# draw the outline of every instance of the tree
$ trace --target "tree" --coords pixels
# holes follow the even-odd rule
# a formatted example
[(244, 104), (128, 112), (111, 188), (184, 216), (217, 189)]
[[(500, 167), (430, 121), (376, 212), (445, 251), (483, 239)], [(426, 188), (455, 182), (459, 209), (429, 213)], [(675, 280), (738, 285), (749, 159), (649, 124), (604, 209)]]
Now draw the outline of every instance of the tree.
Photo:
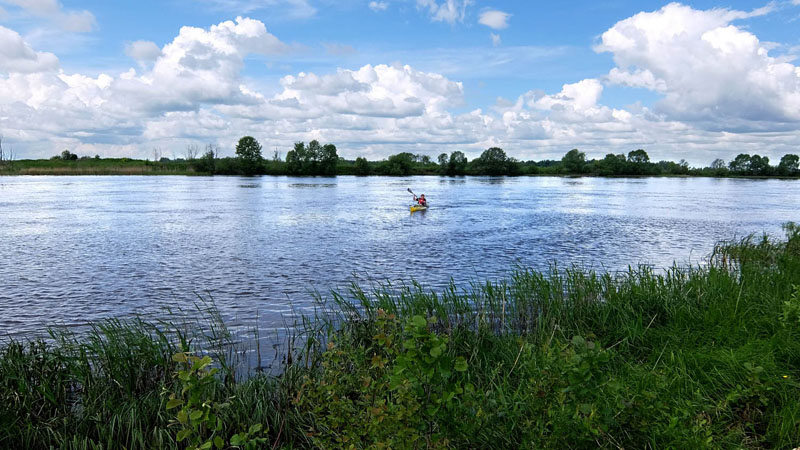
[(337, 150), (334, 144), (325, 144), (319, 153), (319, 174), (329, 176), (335, 176), (338, 160)]
[(286, 154), (287, 173), (295, 175), (301, 174), (304, 166), (304, 162), (307, 158), (307, 153), (304, 142), (296, 142), (293, 149)]
[(785, 154), (781, 159), (778, 166), (778, 170), (781, 175), (794, 175), (798, 173), (798, 167), (800, 163), (800, 158), (795, 154)]
[(573, 149), (568, 152), (562, 158), (562, 164), (565, 170), (569, 173), (577, 173), (575, 174), (583, 173), (586, 165), (586, 160), (585, 153), (581, 152), (577, 149)]
[(447, 173), (448, 159), (448, 155), (445, 153), (440, 153), (437, 159), (440, 167), (440, 171), (443, 175)]
[(736, 156), (734, 160), (729, 163), (729, 169), (733, 172), (740, 174), (749, 173), (750, 169), (751, 160), (751, 156), (748, 154), (740, 154)]
[(710, 168), (717, 170), (723, 169), (727, 167), (724, 160), (719, 158), (713, 160), (710, 166)]
[(218, 153), (218, 148), (212, 144), (206, 144), (205, 151), (201, 158), (194, 163), (197, 170), (203, 172), (214, 174), (216, 170), (216, 160)]
[(407, 152), (404, 152), (390, 156), (383, 166), (383, 172), (388, 175), (403, 176), (410, 174), (414, 160), (414, 155)]
[(462, 151), (453, 151), (450, 156), (445, 174), (451, 176), (460, 176), (465, 175), (468, 162), (467, 158)]
[(370, 174), (370, 167), (368, 162), (366, 158), (360, 157), (356, 157), (355, 164), (354, 168), (355, 174), (361, 176), (365, 176)]
[(516, 160), (508, 157), (502, 148), (493, 147), (484, 151), (479, 158), (473, 161), (476, 172), (481, 175), (516, 175), (519, 170), (518, 165)]
[(69, 150), (63, 150), (61, 154), (61, 159), (67, 161), (72, 160), (76, 160), (78, 159), (78, 155), (70, 152)]
[(649, 156), (644, 149), (638, 149), (628, 153), (628, 158), (627, 156), (628, 161), (634, 164), (645, 164), (650, 161)]
[(627, 160), (624, 154), (615, 155), (610, 153), (597, 163), (598, 173), (601, 175), (621, 175), (625, 173)]
[(769, 165), (769, 158), (765, 156), (761, 156), (755, 153), (751, 158), (750, 163), (750, 173), (753, 175), (760, 175), (765, 176), (769, 174), (771, 168)]
[(259, 170), (262, 159), (261, 151), (262, 147), (256, 139), (250, 136), (244, 136), (238, 142), (235, 153), (240, 162), (241, 170), (247, 175), (255, 174)]

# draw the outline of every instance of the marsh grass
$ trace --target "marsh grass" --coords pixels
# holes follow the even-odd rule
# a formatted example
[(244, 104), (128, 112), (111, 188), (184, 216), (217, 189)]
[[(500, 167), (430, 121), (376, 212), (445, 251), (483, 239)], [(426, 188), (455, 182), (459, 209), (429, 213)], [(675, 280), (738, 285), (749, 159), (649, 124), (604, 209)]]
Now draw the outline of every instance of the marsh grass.
[(185, 351), (212, 356), (221, 373), (210, 392), (210, 400), (228, 404), (221, 417), (226, 436), (263, 423), (271, 447), (298, 448), (794, 448), (800, 444), (800, 262), (800, 230), (789, 223), (784, 240), (753, 236), (716, 245), (706, 265), (657, 271), (644, 265), (615, 274), (552, 267), (544, 273), (518, 268), (506, 280), (455, 286), (434, 293), (415, 281), (405, 286), (378, 285), (366, 290), (355, 284), (347, 291), (319, 297), (314, 315), (298, 317), (281, 344), (283, 369), (277, 377), (257, 370), (243, 378), (240, 368), (246, 360), (213, 304), (201, 304), (192, 320), (167, 316), (161, 321), (111, 320), (92, 325), (88, 333), (75, 334), (53, 329), (49, 340), (7, 341), (0, 350), (0, 448), (181, 448), (175, 440), (175, 418), (165, 409), (165, 392), (178, 388), (172, 354)]

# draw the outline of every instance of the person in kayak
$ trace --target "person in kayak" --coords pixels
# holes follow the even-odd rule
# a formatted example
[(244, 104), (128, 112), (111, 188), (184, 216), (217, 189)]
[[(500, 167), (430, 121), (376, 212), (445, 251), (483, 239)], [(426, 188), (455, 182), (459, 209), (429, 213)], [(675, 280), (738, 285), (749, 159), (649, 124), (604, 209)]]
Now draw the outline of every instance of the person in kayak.
[(415, 197), (415, 199), (420, 206), (423, 206), (427, 207), (428, 205), (424, 194), (420, 194), (422, 195), (419, 197)]

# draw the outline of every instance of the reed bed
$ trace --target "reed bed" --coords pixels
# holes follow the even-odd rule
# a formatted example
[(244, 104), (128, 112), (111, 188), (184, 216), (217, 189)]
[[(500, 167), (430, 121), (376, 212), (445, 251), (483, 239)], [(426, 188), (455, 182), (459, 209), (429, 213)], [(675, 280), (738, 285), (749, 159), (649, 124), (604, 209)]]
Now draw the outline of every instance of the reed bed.
[[(717, 245), (705, 265), (657, 271), (642, 265), (617, 274), (554, 267), (543, 273), (518, 267), (506, 280), (474, 283), (433, 292), (415, 281), (406, 286), (380, 285), (365, 289), (360, 286), (318, 297), (316, 314), (300, 318), (288, 335), (279, 376), (255, 371), (243, 377), (241, 367), (247, 361), (212, 304), (202, 306), (194, 316), (165, 316), (162, 321), (108, 320), (78, 335), (52, 328), (48, 340), (6, 340), (0, 347), (0, 448), (186, 448), (194, 444), (179, 438), (187, 423), (167, 403), (185, 390), (198, 395), (219, 420), (219, 427), (195, 427), (190, 435), (196, 444), (228, 448), (795, 448), (800, 440), (800, 228), (788, 223), (784, 239), (753, 236)], [(176, 353), (211, 357), (216, 374), (202, 368), (185, 371)], [(198, 391), (193, 380), (206, 380)]]

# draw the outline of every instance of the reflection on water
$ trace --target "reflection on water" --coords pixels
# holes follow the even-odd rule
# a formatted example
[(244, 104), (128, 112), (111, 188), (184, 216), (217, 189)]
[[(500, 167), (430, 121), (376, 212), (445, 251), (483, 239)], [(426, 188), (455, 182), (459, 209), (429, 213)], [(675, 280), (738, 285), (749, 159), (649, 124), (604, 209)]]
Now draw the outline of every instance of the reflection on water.
[[(409, 281), (411, 277), (436, 290), (453, 278), (457, 282), (506, 276), (515, 264), (544, 269), (553, 261), (615, 271), (640, 262), (663, 267), (673, 263), (700, 263), (716, 240), (765, 231), (779, 233), (781, 223), (795, 219), (800, 202), (796, 180), (681, 179), (653, 178), (620, 179), (543, 177), (539, 178), (341, 177), (337, 178), (141, 177), (0, 177), (0, 328), (12, 334), (39, 331), (45, 325), (59, 323), (75, 324), (107, 316), (158, 315), (164, 307), (192, 307), (196, 293), (209, 293), (225, 315), (250, 324), (258, 310), (262, 328), (283, 326), (280, 315), (309, 306), (313, 292), (345, 287), (349, 281)], [(431, 200), (431, 209), (409, 214), (409, 187)]]

